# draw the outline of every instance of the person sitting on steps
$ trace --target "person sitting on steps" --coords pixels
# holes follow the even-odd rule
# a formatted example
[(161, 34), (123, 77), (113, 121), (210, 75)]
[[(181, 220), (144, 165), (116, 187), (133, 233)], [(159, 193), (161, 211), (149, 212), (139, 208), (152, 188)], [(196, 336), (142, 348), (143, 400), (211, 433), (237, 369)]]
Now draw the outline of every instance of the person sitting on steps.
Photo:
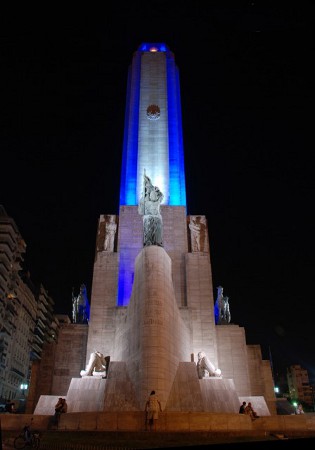
[(249, 415), (250, 416), (252, 420), (254, 420), (258, 418), (259, 418), (259, 417), (255, 411), (254, 410), (250, 401), (247, 406), (245, 408), (245, 414)]
[(239, 413), (241, 414), (245, 414), (246, 403), (244, 400), (243, 402), (239, 409)]
[(63, 398), (59, 398), (57, 404), (55, 405), (55, 409), (54, 422), (57, 426), (59, 424), (60, 416), (62, 413), (66, 413), (67, 411), (67, 404), (65, 399)]

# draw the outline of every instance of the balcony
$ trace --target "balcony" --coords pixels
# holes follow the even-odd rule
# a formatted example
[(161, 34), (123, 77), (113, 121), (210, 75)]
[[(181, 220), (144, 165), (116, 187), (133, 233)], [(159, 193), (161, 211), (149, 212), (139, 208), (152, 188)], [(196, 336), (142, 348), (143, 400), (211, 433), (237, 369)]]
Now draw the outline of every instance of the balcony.
[(11, 367), (11, 372), (13, 372), (24, 378), (25, 376), (22, 372), (17, 369), (13, 367)]

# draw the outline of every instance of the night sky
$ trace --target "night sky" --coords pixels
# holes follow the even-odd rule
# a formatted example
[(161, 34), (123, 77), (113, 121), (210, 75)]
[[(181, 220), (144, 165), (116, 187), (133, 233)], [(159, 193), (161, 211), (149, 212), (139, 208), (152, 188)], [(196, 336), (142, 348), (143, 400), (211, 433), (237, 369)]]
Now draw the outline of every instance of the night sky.
[(246, 327), (247, 344), (261, 344), (264, 358), (268, 358), (270, 349), (275, 375), (291, 364), (301, 364), (315, 380), (314, 327), (315, 272), (314, 157), (314, 7), (306, 2), (229, 2), (161, 2), (120, 3), (103, 13), (82, 11), (82, 16), (52, 20), (48, 14), (39, 22), (35, 20), (21, 26), (11, 27), (1, 38), (1, 154), (0, 202), (14, 219), (27, 245), (24, 266), (34, 283), (42, 282), (54, 300), (56, 313), (70, 313), (72, 288), (77, 295), (81, 282), (86, 284), (90, 299), (97, 224), (100, 214), (118, 214), (127, 73), (133, 54), (142, 42), (165, 42), (173, 52), (180, 74), (188, 214), (205, 214), (208, 220), (214, 289), (221, 284), (229, 297), (233, 323)]

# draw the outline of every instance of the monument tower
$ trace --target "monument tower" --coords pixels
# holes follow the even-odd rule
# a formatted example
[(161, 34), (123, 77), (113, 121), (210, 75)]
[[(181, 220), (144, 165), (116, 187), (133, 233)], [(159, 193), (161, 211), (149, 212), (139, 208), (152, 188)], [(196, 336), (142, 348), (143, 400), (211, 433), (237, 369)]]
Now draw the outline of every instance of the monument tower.
[[(86, 352), (86, 362), (89, 367), (82, 378), (73, 378), (67, 396), (70, 412), (88, 410), (85, 402), (80, 400), (80, 392), (91, 388), (91, 380), (97, 384), (99, 402), (93, 402), (93, 410), (143, 410), (146, 399), (151, 390), (157, 390), (164, 410), (175, 411), (238, 412), (241, 397), (258, 396), (264, 403), (273, 396), (269, 361), (262, 361), (260, 347), (246, 345), (245, 329), (230, 322), (230, 317), (216, 323), (215, 316), (207, 219), (203, 214), (187, 216), (179, 77), (173, 54), (164, 43), (143, 43), (134, 54), (128, 75), (127, 95), (121, 176), (119, 215), (104, 214), (99, 217), (94, 266)], [(91, 374), (93, 357), (98, 352), (110, 359), (105, 378), (97, 379), (97, 373)]]

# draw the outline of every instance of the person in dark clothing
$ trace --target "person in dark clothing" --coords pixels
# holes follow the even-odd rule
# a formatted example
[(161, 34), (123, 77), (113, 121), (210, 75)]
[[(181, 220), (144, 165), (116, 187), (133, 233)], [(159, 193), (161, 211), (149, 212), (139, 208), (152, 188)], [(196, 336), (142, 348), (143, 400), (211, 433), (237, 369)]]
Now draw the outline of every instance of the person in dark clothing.
[(55, 413), (54, 417), (53, 422), (55, 425), (58, 425), (60, 419), (60, 415), (64, 412), (67, 412), (63, 410), (65, 409), (65, 407), (64, 402), (65, 404), (65, 399), (61, 398), (59, 398), (57, 403), (55, 406)]
[(9, 413), (14, 413), (15, 411), (15, 405), (14, 403), (9, 401), (10, 400), (7, 400), (5, 406), (5, 411)]
[(31, 430), (30, 425), (25, 425), (23, 429), (24, 436), (25, 442), (29, 444), (31, 441)]
[(243, 402), (239, 409), (239, 413), (241, 414), (245, 414), (246, 403), (244, 400)]

